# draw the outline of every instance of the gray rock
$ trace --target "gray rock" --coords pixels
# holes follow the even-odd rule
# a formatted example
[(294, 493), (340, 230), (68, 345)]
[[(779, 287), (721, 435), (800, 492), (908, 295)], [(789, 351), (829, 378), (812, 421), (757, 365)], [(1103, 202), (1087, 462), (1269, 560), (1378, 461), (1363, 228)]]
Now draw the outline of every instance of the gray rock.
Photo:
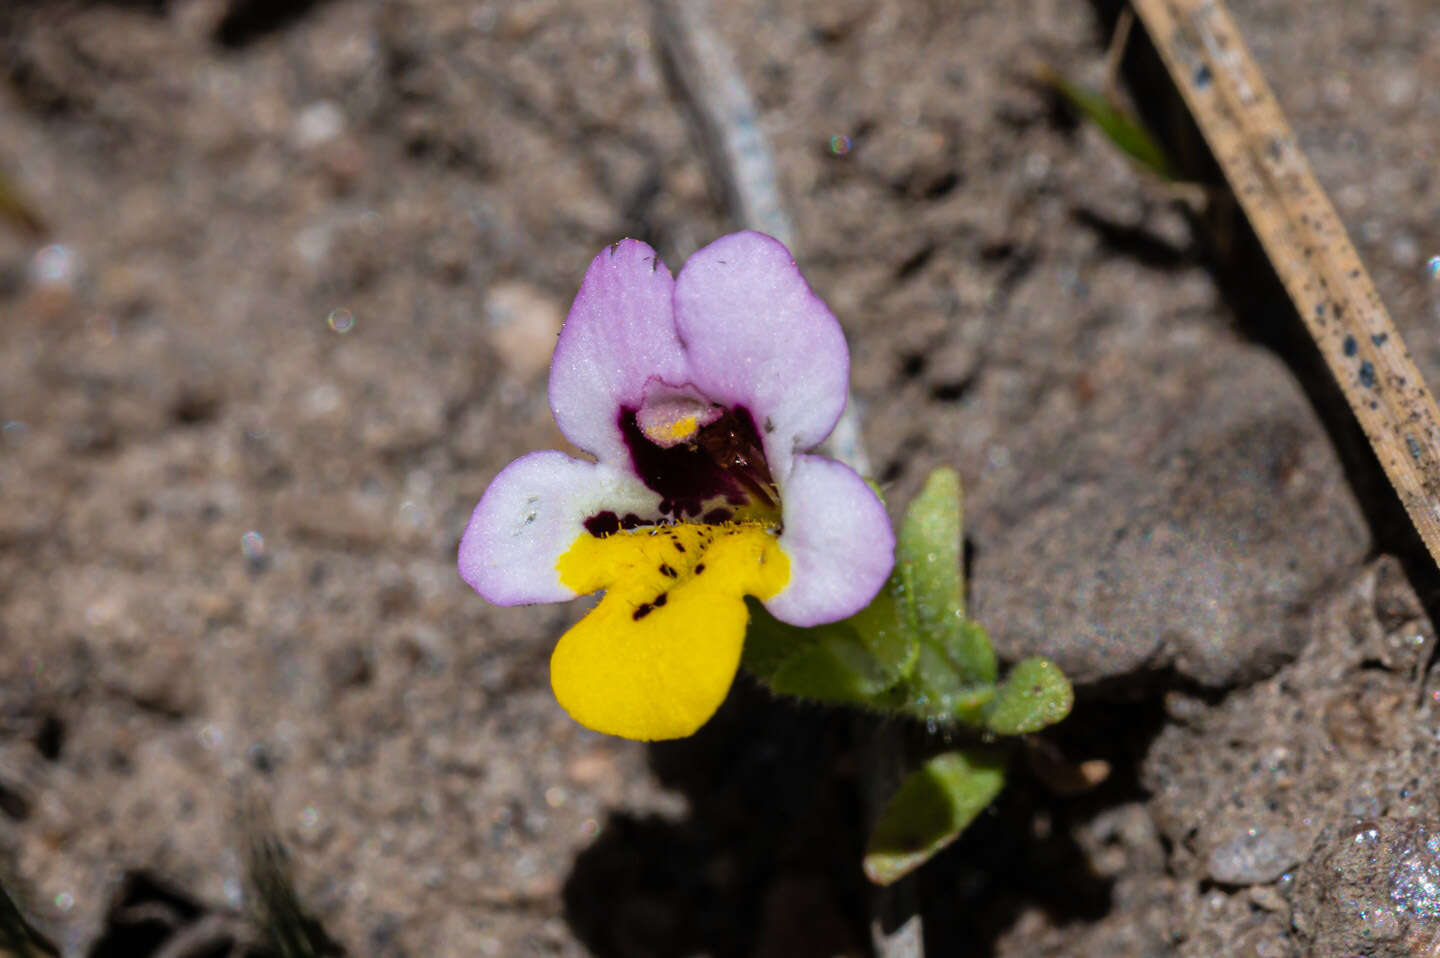
[(995, 507), (975, 507), (977, 550), (972, 589), (979, 619), (990, 624), (998, 648), (1005, 657), (1046, 656), (1081, 684), (1168, 666), (1206, 686), (1221, 687), (1262, 676), (1295, 654), (1302, 640), (1302, 613), (1308, 602), (1343, 570), (1360, 562), (1369, 547), (1369, 535), (1320, 424), (1287, 369), (1270, 354), (1211, 329), (1204, 339), (1133, 357), (1112, 367), (1120, 376), (1105, 384), (1075, 431), (1018, 437), (1012, 463), (1000, 479), (1006, 494), (984, 495)]

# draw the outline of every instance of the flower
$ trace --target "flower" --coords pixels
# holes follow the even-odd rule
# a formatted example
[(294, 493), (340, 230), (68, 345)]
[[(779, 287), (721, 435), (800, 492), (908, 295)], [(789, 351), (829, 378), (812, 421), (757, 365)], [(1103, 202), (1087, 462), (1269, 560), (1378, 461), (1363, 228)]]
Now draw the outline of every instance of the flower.
[(650, 246), (628, 238), (602, 251), (591, 264), (558, 338), (549, 378), (549, 402), (560, 431), (595, 462), (548, 450), (522, 456), (499, 473), (481, 497), (459, 545), (459, 573), (481, 595), (499, 606), (554, 602), (605, 589), (601, 601), (561, 638), (551, 658), (551, 684), (560, 703), (582, 726), (643, 741), (689, 736), (719, 708), (738, 669), (748, 617), (745, 596), (755, 596), (782, 621), (805, 627), (841, 619), (865, 607), (885, 582), (893, 565), (894, 536), (883, 506), (861, 477), (840, 462), (809, 453), (834, 428), (847, 400), (849, 355), (839, 323), (802, 278), (786, 247), (767, 235), (743, 231), (719, 239), (693, 255), (675, 279)]

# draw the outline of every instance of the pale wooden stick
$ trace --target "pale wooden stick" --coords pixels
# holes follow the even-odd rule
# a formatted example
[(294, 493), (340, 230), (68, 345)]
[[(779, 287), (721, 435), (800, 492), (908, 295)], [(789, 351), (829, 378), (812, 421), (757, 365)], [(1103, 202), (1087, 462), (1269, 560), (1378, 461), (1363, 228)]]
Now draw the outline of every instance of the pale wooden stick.
[(1394, 326), (1329, 199), (1315, 177), (1262, 74), (1221, 0), (1132, 0), (1139, 15), (1292, 300), (1432, 558), (1440, 564), (1440, 411)]

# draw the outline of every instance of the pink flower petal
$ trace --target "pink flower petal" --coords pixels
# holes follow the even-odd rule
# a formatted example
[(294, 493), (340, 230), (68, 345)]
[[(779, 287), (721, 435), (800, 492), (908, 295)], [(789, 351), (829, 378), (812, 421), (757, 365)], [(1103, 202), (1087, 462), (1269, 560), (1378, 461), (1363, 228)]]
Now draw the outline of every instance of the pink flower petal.
[(842, 330), (826, 305), (813, 293), (782, 243), (757, 232), (741, 232), (720, 238), (690, 257), (675, 284), (675, 324), (689, 360), (690, 382), (711, 399), (729, 406), (743, 406), (751, 413), (760, 432), (771, 472), (787, 498), (792, 494), (785, 486), (794, 452), (811, 449), (829, 434), (846, 404), (849, 366), (848, 351)]
[(591, 263), (557, 340), (549, 380), (549, 401), (559, 429), (573, 443), (603, 462), (622, 468), (629, 460), (616, 422), (621, 405), (639, 409), (647, 383), (655, 379), (679, 386), (687, 379), (687, 364), (674, 326), (672, 296), (675, 281), (651, 246), (628, 238), (602, 251)]
[(893, 566), (895, 540), (889, 519), (879, 499), (859, 475), (841, 463), (821, 456), (797, 455), (784, 491), (783, 530), (778, 543), (791, 561), (790, 585), (764, 604), (779, 619), (800, 626), (811, 626), (844, 618), (866, 606), (884, 584)]
[(567, 600), (576, 597), (576, 592), (561, 584), (556, 563), (584, 531), (584, 520), (604, 511), (654, 515), (659, 498), (631, 475), (606, 465), (579, 461), (555, 450), (529, 453), (511, 463), (493, 479), (474, 511), (460, 543), (458, 562), (461, 577), (486, 599), (498, 605), (516, 605)]

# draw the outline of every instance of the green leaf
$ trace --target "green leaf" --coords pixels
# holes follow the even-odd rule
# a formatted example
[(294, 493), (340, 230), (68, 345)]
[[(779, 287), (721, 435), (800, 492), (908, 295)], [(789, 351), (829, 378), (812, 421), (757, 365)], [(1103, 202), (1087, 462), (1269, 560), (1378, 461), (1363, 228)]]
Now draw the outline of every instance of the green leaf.
[(1021, 661), (1010, 672), (989, 706), (985, 724), (990, 731), (1003, 735), (1016, 735), (1034, 732), (1059, 721), (1069, 714), (1073, 703), (1073, 689), (1059, 668), (1044, 658), (1032, 658)]
[(913, 666), (917, 652), (915, 639), (899, 620), (895, 604), (885, 590), (868, 607), (848, 620), (806, 629), (783, 623), (771, 616), (760, 603), (750, 600), (751, 621), (742, 664), (778, 694), (871, 707), (883, 704), (876, 700), (901, 682)]
[(801, 653), (816, 643), (816, 630), (799, 628), (779, 621), (769, 614), (761, 602), (748, 596), (746, 602), (749, 613), (749, 621), (742, 652), (742, 667), (767, 684), (790, 657)]
[(961, 568), (962, 513), (959, 476), (953, 469), (939, 468), (930, 474), (917, 497), (910, 503), (897, 534), (896, 563), (906, 569), (906, 584), (912, 588), (909, 597), (920, 626), (926, 628), (944, 627), (952, 616), (963, 616), (965, 608)]
[(895, 577), (899, 580), (897, 599), (906, 615), (915, 623), (921, 642), (933, 646), (939, 653), (938, 663), (947, 663), (955, 673), (953, 679), (929, 682), (938, 688), (968, 688), (995, 683), (998, 671), (994, 653), (984, 629), (966, 617), (962, 565), (962, 513), (960, 480), (954, 469), (942, 468), (931, 473), (919, 495), (909, 506), (897, 536)]
[(916, 664), (902, 689), (903, 701), (898, 707), (920, 718), (964, 722), (978, 727), (984, 724), (985, 708), (997, 692), (994, 682), (966, 682), (954, 663), (938, 645), (923, 640), (919, 645)]
[(1172, 166), (1163, 149), (1139, 120), (1118, 109), (1100, 94), (1071, 82), (1048, 66), (1042, 66), (1037, 73), (1037, 80), (1052, 89), (1078, 112), (1096, 124), (1105, 135), (1137, 164), (1166, 179), (1175, 179)]
[(863, 866), (867, 877), (876, 884), (889, 885), (911, 872), (953, 841), (996, 796), (1004, 784), (1004, 758), (999, 752), (978, 749), (945, 753), (933, 758), (907, 777), (887, 804), (869, 840)]

